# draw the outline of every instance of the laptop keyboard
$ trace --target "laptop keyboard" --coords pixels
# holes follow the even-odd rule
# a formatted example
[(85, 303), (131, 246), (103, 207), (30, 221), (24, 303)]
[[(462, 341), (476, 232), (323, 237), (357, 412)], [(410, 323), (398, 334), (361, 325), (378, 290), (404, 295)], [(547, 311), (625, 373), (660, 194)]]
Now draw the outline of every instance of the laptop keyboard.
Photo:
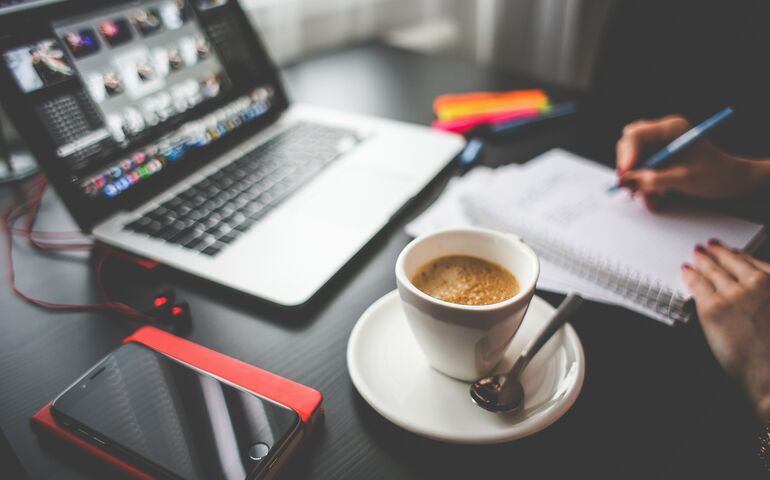
[(352, 130), (309, 123), (298, 123), (152, 210), (145, 213), (141, 218), (126, 225), (125, 229), (144, 234), (211, 256), (218, 254), (278, 204), (360, 140)]

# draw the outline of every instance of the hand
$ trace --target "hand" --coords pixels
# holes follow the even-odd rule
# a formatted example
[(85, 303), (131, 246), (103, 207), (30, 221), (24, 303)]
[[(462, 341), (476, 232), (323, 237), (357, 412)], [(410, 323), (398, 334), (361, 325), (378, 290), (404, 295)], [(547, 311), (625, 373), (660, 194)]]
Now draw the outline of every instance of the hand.
[(654, 153), (690, 129), (692, 125), (681, 116), (669, 116), (656, 120), (640, 120), (626, 126), (622, 137), (616, 145), (617, 169), (620, 184), (641, 195), (648, 207), (654, 210), (668, 193), (674, 192), (702, 198), (727, 198), (750, 194), (767, 181), (770, 162), (751, 160), (727, 154), (703, 138), (681, 153), (681, 157), (672, 166), (659, 170), (642, 169), (631, 170), (644, 161), (648, 155)]
[(695, 301), (699, 318), (708, 343), (717, 360), (726, 371), (741, 383), (763, 422), (770, 422), (770, 264), (732, 250), (711, 239), (708, 247), (696, 246), (693, 265), (683, 264), (682, 269), (683, 278)]

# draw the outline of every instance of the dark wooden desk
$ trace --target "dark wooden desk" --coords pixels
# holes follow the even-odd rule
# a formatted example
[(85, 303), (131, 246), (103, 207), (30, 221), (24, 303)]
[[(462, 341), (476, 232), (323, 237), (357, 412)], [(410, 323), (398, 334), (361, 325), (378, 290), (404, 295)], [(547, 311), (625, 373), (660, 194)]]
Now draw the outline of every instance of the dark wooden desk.
[[(483, 447), (447, 445), (424, 439), (395, 427), (372, 410), (354, 390), (346, 369), (346, 343), (354, 323), (368, 305), (395, 287), (393, 266), (398, 253), (409, 240), (401, 227), (440, 193), (444, 177), (336, 278), (311, 308), (293, 312), (278, 311), (168, 271), (145, 273), (119, 261), (107, 264), (105, 275), (108, 291), (115, 297), (137, 302), (163, 283), (173, 284), (191, 305), (195, 316), (189, 339), (319, 389), (325, 394), (325, 425), (287, 471), (286, 478), (499, 478), (576, 478), (763, 478), (754, 456), (754, 433), (758, 425), (749, 406), (712, 358), (696, 325), (671, 328), (623, 309), (589, 303), (574, 323), (586, 351), (587, 371), (584, 388), (576, 404), (561, 420), (541, 433), (510, 444)], [(0, 424), (32, 478), (113, 478), (115, 473), (61, 446), (44, 444), (29, 429), (28, 418), (139, 325), (105, 314), (54, 314), (32, 307), (11, 294), (4, 276), (0, 283)], [(423, 56), (377, 45), (366, 45), (319, 56), (289, 67), (285, 73), (290, 92), (298, 100), (422, 123), (431, 121), (431, 100), (441, 92), (533, 86), (528, 80), (495, 73), (456, 59)], [(85, 257), (41, 255), (20, 241), (15, 249), (19, 283), (25, 291), (52, 300), (81, 303), (96, 300), (92, 271)], [(490, 164), (525, 160), (552, 147), (590, 144), (590, 131), (582, 118), (491, 148), (485, 161)], [(54, 195), (47, 196), (41, 214), (40, 228), (71, 228), (72, 223)], [(9, 201), (14, 188), (0, 187), (0, 201)], [(562, 297), (540, 292), (554, 305)]]

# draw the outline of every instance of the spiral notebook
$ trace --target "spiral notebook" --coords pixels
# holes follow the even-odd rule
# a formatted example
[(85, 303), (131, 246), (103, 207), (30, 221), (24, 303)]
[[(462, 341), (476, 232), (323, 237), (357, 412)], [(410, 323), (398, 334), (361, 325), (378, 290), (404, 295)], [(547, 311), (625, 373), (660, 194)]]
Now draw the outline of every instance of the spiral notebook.
[(623, 192), (608, 195), (607, 190), (615, 181), (614, 170), (556, 148), (520, 167), (491, 170), (477, 174), (480, 180), (454, 189), (467, 223), (515, 233), (532, 246), (541, 259), (541, 283), (548, 289), (580, 292), (588, 297), (622, 305), (668, 323), (687, 320), (691, 314), (689, 295), (680, 277), (680, 263), (692, 260), (693, 246), (714, 237), (729, 245), (748, 250), (755, 248), (765, 236), (761, 225), (710, 211), (682, 208), (656, 213), (650, 212)]

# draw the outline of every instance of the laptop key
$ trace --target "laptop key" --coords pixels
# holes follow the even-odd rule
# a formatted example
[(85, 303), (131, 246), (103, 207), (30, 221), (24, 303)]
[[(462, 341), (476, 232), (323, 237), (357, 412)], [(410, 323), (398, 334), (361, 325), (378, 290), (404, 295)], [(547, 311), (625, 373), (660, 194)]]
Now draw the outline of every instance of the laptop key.
[(251, 202), (244, 196), (240, 194), (225, 205), (231, 206), (234, 210), (239, 210), (249, 204)]
[(213, 185), (209, 187), (203, 190), (203, 191), (205, 195), (206, 196), (211, 199), (215, 198), (220, 194), (222, 190), (217, 186)]
[(212, 232), (208, 232), (210, 233), (219, 239), (220, 238), (231, 233), (233, 229), (230, 225), (226, 224), (222, 223), (224, 224), (219, 224)]
[(193, 189), (189, 189), (179, 194), (179, 197), (186, 201), (191, 201), (197, 194), (197, 192)]
[(194, 226), (196, 222), (190, 219), (186, 218), (179, 218), (173, 222), (172, 225), (175, 228), (181, 231), (182, 231)]
[(201, 206), (208, 200), (205, 196), (198, 194), (196, 194), (190, 201), (191, 205), (193, 208), (197, 208)]
[(245, 180), (240, 180), (233, 184), (232, 188), (236, 193), (236, 194), (246, 190), (247, 189), (251, 187), (252, 183)]
[(161, 206), (159, 206), (146, 213), (145, 215), (150, 217), (153, 218), (158, 218), (171, 212), (171, 210)]
[(236, 180), (230, 177), (224, 177), (222, 178), (217, 180), (216, 182), (220, 189), (224, 190), (230, 188)]
[(274, 195), (271, 191), (267, 191), (262, 194), (259, 198), (260, 202), (264, 203), (262, 204), (268, 205), (272, 203), (276, 198), (275, 193)]
[(208, 212), (211, 212), (216, 210), (221, 206), (222, 202), (213, 199), (207, 201), (203, 204), (199, 208)]
[(266, 207), (264, 205), (258, 202), (252, 202), (244, 205), (237, 210), (248, 217), (261, 211)]
[(153, 220), (146, 216), (144, 216), (128, 224), (126, 227), (130, 229), (138, 231), (142, 231), (148, 227)]
[(202, 250), (201, 249), (201, 253), (211, 256), (213, 256), (219, 253), (223, 248), (227, 246), (226, 244), (216, 243), (209, 246)]
[(166, 227), (172, 224), (176, 219), (176, 215), (172, 214), (174, 213), (170, 213), (164, 215), (157, 218), (157, 220), (161, 225), (162, 227)]
[(133, 222), (132, 224), (136, 225), (135, 230), (139, 232), (147, 234), (153, 236), (157, 235), (164, 226), (158, 221), (154, 219), (148, 217), (144, 217), (139, 221)]
[(161, 229), (157, 236), (165, 240), (170, 240), (180, 235), (183, 230), (176, 228), (172, 224)]
[(184, 203), (184, 199), (177, 196), (163, 203), (161, 206), (169, 210), (176, 211), (176, 209)]
[(192, 211), (192, 207), (191, 206), (186, 204), (185, 202), (178, 207), (176, 208), (175, 212), (180, 216), (184, 216), (191, 212)]
[(207, 230), (215, 226), (222, 220), (222, 216), (216, 213), (213, 213), (207, 217), (200, 222), (200, 224), (203, 228)]
[(184, 217), (185, 218), (193, 221), (197, 221), (203, 218), (211, 212), (201, 210), (199, 209), (193, 209), (187, 213)]
[(185, 247), (194, 240), (199, 239), (206, 232), (198, 226), (194, 226), (184, 230), (177, 237), (173, 239), (173, 242), (185, 246)]
[(204, 189), (209, 187), (212, 186), (212, 182), (209, 178), (205, 178), (194, 185), (196, 186), (196, 187)]
[(204, 234), (199, 240), (200, 240), (200, 244), (196, 247), (195, 248), (196, 250), (201, 251), (209, 246), (214, 244), (215, 242), (216, 244), (216, 239), (217, 238), (212, 235), (208, 234)]
[(247, 220), (247, 217), (243, 214), (239, 212), (236, 212), (231, 215), (226, 218), (225, 217), (224, 223), (226, 223), (230, 225), (236, 225), (242, 223)]
[(183, 245), (186, 248), (196, 250), (200, 247), (203, 243), (202, 239), (196, 237), (191, 240)]
[(226, 218), (230, 216), (236, 212), (236, 209), (234, 208), (229, 204), (226, 204), (216, 210), (216, 213), (222, 217), (222, 218)]
[(256, 221), (257, 220), (248, 219), (243, 222), (239, 224), (233, 226), (234, 230), (236, 230), (240, 232), (244, 232), (248, 230)]
[(233, 242), (238, 236), (237, 234), (241, 232), (237, 232), (229, 233), (218, 238), (218, 242), (225, 244), (229, 244)]
[(243, 181), (247, 182), (249, 185), (253, 185), (255, 183), (259, 181), (264, 177), (258, 173), (250, 173), (250, 174), (245, 177), (244, 177)]

